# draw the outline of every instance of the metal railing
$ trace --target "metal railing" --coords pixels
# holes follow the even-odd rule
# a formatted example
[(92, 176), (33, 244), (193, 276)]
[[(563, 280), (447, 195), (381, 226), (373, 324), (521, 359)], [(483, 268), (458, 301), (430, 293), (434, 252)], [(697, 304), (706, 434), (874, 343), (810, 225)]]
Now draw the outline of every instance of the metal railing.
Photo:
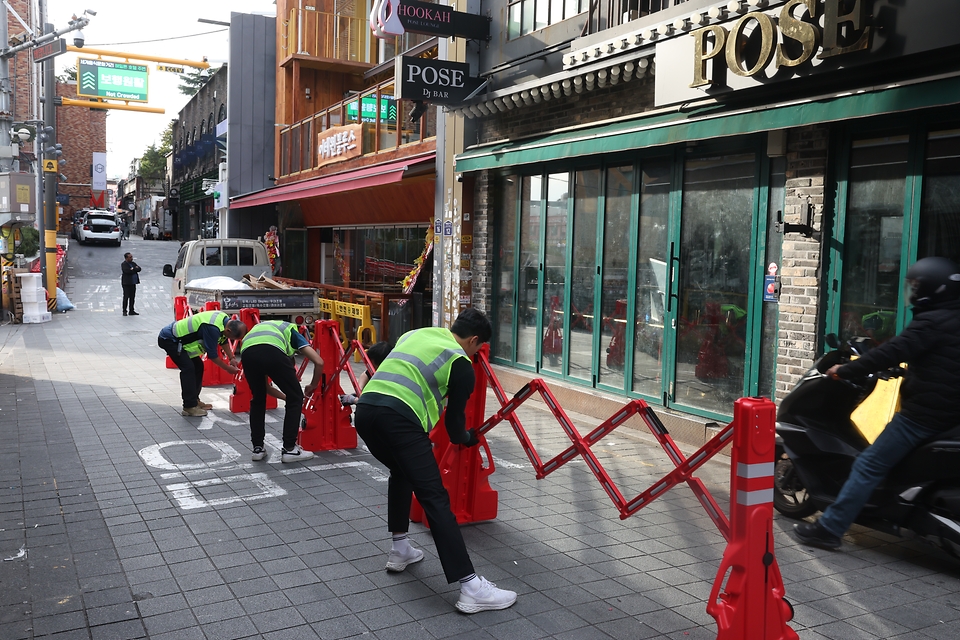
[(685, 3), (689, 0), (591, 0), (589, 4), (587, 20), (581, 35), (585, 36), (599, 32), (670, 8)]
[(361, 149), (363, 155), (394, 149), (401, 146), (426, 142), (436, 137), (436, 109), (429, 108), (419, 120), (411, 123), (409, 116), (414, 107), (413, 101), (399, 100), (394, 97), (394, 80), (390, 79), (328, 107), (280, 131), (280, 176), (288, 176), (317, 168), (321, 164), (317, 149), (319, 136), (326, 130), (348, 124), (362, 124)]

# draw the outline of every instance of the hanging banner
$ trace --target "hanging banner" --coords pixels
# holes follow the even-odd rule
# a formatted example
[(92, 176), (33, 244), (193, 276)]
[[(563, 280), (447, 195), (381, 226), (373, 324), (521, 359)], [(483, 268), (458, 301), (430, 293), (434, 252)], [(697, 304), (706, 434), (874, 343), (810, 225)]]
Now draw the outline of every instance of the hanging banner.
[(106, 153), (102, 152), (93, 152), (92, 157), (92, 183), (91, 190), (95, 192), (100, 191), (106, 191), (107, 187), (106, 166)]

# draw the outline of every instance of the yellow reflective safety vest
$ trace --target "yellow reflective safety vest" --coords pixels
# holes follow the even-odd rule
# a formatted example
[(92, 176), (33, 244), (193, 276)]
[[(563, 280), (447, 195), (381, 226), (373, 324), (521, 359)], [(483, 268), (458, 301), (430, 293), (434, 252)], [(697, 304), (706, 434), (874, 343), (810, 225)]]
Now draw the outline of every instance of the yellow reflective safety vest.
[(222, 311), (205, 311), (185, 318), (174, 323), (173, 330), (173, 335), (182, 344), (182, 350), (192, 358), (200, 357), (205, 351), (200, 330), (201, 325), (208, 324), (216, 326), (221, 334), (219, 341), (220, 345), (225, 342), (225, 338), (222, 334), (226, 324), (232, 316)]
[(267, 344), (275, 347), (292, 357), (295, 353), (292, 343), (292, 333), (297, 331), (297, 325), (284, 321), (275, 320), (260, 322), (250, 329), (244, 338), (241, 348), (241, 355), (250, 347), (262, 344)]
[(438, 421), (447, 396), (450, 373), (453, 362), (459, 358), (470, 359), (447, 328), (419, 328), (404, 334), (364, 388), (363, 395), (370, 393), (386, 395), (398, 399), (408, 406), (419, 419), (425, 431), (429, 432)]

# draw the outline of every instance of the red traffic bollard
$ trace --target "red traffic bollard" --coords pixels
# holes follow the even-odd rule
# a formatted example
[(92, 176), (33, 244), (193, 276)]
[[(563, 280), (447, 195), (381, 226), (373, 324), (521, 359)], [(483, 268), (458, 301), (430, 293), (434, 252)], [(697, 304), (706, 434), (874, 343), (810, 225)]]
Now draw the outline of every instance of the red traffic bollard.
[(793, 608), (784, 597), (784, 587), (773, 550), (773, 516), (772, 512), (776, 407), (770, 400), (763, 398), (741, 398), (735, 402), (733, 447), (731, 457), (731, 490), (730, 537), (707, 604), (707, 612), (716, 619), (718, 626), (718, 640), (798, 640), (799, 635), (786, 624), (793, 616)]
[(310, 451), (348, 449), (357, 448), (357, 433), (350, 421), (351, 409), (340, 402), (340, 396), (343, 392), (339, 380), (339, 371), (334, 370), (340, 361), (339, 324), (335, 321), (323, 320), (315, 322), (315, 347), (325, 363), (325, 370), (330, 371), (326, 378), (326, 387), (319, 387), (311, 397), (307, 398), (303, 410), (303, 424), (297, 440), (303, 449)]

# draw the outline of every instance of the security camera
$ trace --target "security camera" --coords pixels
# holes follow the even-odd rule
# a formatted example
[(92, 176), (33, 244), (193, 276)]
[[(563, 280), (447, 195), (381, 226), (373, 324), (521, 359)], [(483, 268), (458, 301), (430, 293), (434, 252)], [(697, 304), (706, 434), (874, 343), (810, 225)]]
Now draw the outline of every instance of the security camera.
[(16, 136), (21, 142), (25, 142), (29, 140), (32, 134), (30, 130), (25, 127), (22, 127), (14, 132)]
[(87, 14), (92, 16), (96, 16), (97, 14), (97, 12), (93, 10), (88, 9), (85, 9), (83, 14)]
[(77, 30), (74, 35), (74, 46), (78, 48), (82, 48), (85, 43), (85, 37), (82, 30)]

